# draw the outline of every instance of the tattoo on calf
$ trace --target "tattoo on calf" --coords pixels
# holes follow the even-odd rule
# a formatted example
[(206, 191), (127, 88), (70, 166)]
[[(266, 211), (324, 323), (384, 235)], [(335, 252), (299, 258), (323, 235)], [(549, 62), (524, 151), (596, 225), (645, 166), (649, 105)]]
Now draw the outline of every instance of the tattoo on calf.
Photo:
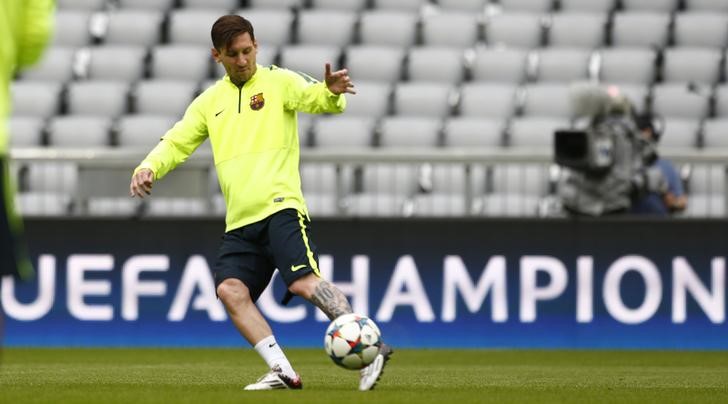
[(311, 297), (311, 302), (313, 303), (325, 313), (330, 320), (332, 320), (344, 314), (352, 313), (352, 309), (347, 299), (338, 289), (328, 282), (324, 281), (321, 281)]

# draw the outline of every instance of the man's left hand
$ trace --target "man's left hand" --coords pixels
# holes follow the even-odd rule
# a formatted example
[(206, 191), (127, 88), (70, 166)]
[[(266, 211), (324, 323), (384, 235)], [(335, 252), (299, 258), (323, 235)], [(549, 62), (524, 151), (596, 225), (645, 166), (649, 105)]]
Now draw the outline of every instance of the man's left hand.
[(344, 69), (332, 72), (330, 63), (326, 63), (325, 68), (325, 81), (326, 85), (331, 92), (337, 95), (345, 93), (356, 94), (354, 90), (354, 86), (348, 74), (348, 70)]

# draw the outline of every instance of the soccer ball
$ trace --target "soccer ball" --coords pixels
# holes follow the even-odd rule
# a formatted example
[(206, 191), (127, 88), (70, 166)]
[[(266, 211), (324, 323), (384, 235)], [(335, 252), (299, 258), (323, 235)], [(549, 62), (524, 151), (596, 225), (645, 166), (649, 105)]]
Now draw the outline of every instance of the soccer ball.
[(332, 321), (326, 331), (324, 342), (325, 351), (336, 364), (344, 368), (352, 370), (362, 369), (372, 363), (378, 354), (381, 343), (380, 331), (377, 325), (366, 316), (350, 313), (341, 316)]

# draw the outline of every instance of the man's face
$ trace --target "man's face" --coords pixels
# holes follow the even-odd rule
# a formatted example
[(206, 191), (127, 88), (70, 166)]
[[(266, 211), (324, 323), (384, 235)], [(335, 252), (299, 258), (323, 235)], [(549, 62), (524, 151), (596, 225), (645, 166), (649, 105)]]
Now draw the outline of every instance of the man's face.
[(213, 47), (212, 54), (214, 59), (223, 64), (226, 71), (232, 82), (239, 85), (248, 80), (252, 77), (256, 70), (257, 42), (252, 40), (249, 33), (246, 32), (235, 37), (228, 47), (224, 47), (219, 51)]

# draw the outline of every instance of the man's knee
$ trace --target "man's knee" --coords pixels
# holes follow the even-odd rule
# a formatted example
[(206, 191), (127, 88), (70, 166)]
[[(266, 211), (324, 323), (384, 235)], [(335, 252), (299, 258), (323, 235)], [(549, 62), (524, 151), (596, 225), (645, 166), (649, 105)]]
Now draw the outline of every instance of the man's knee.
[(307, 299), (311, 297), (314, 293), (316, 288), (321, 281), (321, 279), (313, 274), (314, 273), (310, 273), (294, 281), (288, 288), (290, 292), (294, 294), (302, 297)]
[(245, 285), (243, 282), (237, 279), (229, 278), (220, 283), (217, 288), (217, 296), (227, 305), (236, 305), (244, 303), (251, 300), (249, 289)]

